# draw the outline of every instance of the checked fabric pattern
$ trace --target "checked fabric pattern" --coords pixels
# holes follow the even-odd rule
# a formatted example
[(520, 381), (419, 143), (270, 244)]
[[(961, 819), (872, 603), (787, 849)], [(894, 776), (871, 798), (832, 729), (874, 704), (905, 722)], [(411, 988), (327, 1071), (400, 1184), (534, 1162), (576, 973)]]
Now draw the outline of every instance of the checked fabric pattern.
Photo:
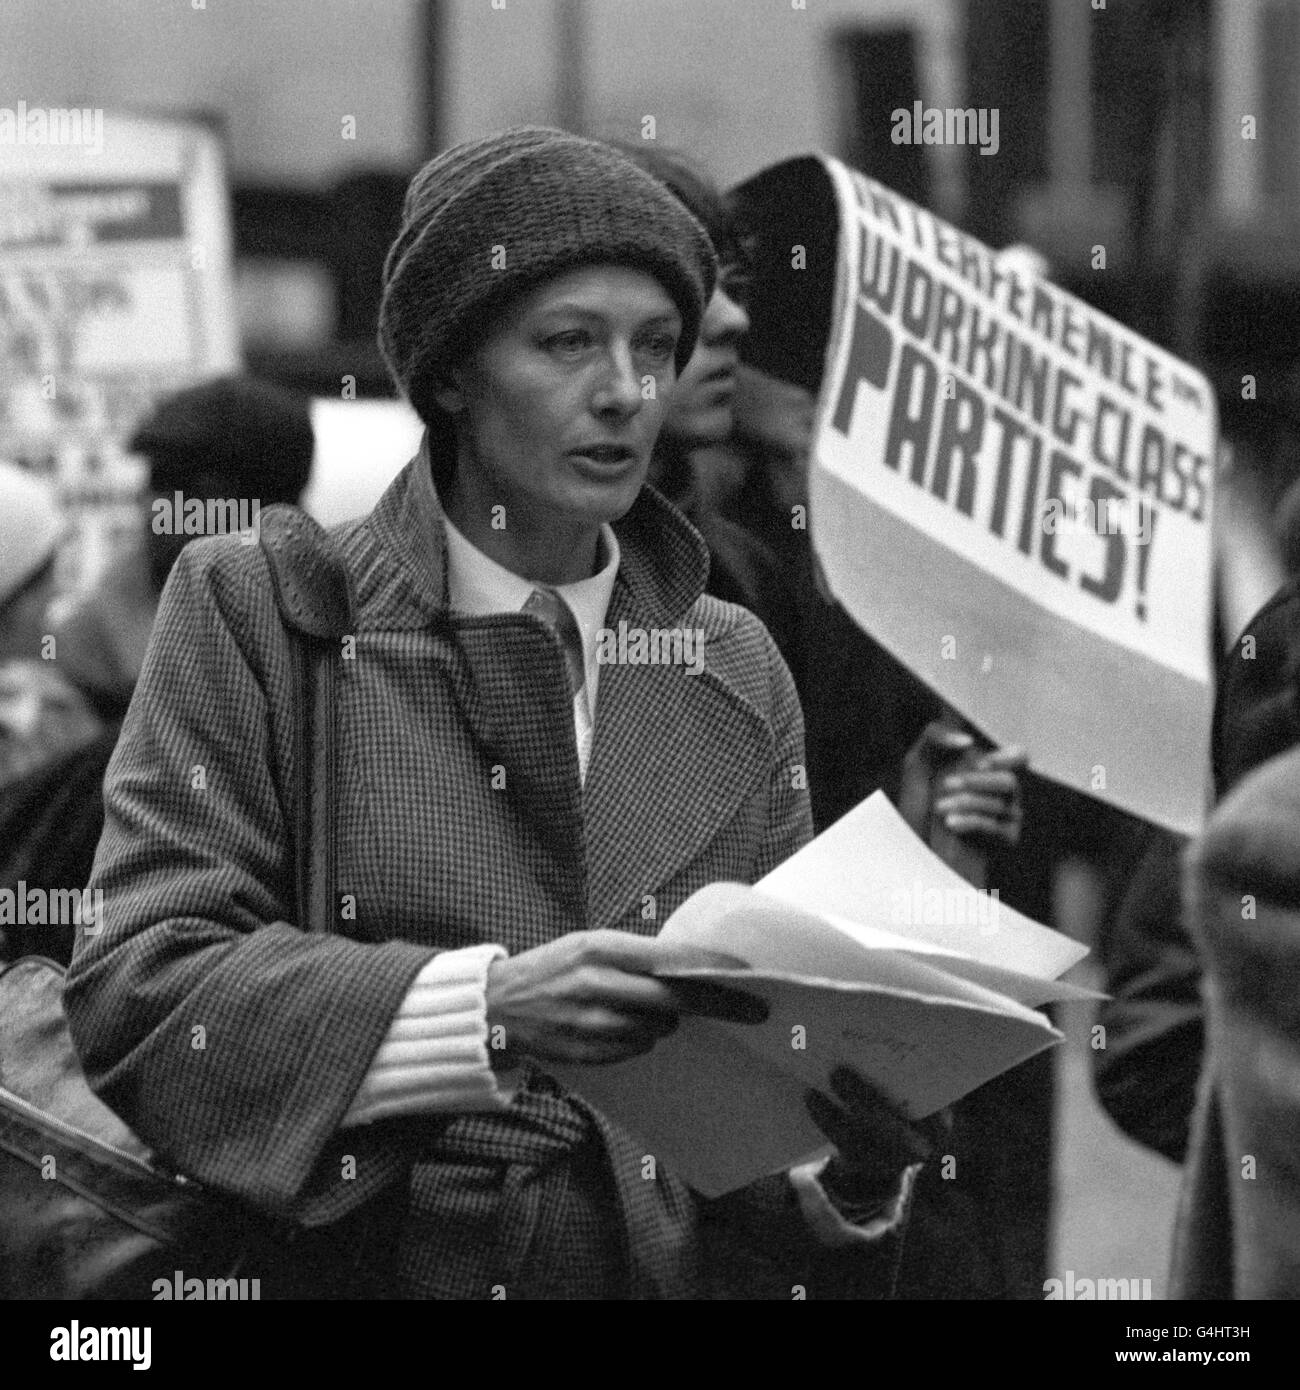
[[(484, 1299), (501, 1283), (509, 1296), (750, 1296), (813, 1281), (816, 1254), (784, 1177), (709, 1204), (666, 1175), (644, 1181), (639, 1148), (606, 1120), (537, 1074), (511, 1113), (394, 1121), (338, 1132), (338, 1126), (413, 977), (435, 951), (495, 940), (514, 953), (586, 927), (652, 933), (694, 889), (717, 879), (755, 881), (810, 837), (808, 794), (791, 771), (803, 762), (802, 722), (791, 680), (762, 624), (745, 610), (702, 596), (708, 551), (682, 517), (648, 487), (616, 529), (623, 555), (608, 621), (704, 629), (705, 670), (696, 677), (670, 666), (609, 666), (602, 674), (594, 747), (585, 787), (579, 781), (570, 693), (559, 643), (522, 613), (468, 618), (447, 611), (441, 514), (424, 449), (367, 518), (336, 530), (356, 591), (355, 653), (340, 662), (339, 923), (309, 936), (293, 922), (293, 867), (285, 836), (295, 772), (290, 657), (260, 551), (221, 537), (187, 546), (165, 590), (151, 647), (106, 780), (106, 824), (91, 883), (104, 891), (105, 930), (78, 943), (65, 1004), (90, 1083), (160, 1154), (186, 1173), (266, 1211), (318, 1226), (386, 1211), (398, 1233), (388, 1269), (395, 1294)], [(864, 1287), (887, 1291), (894, 1257), (885, 1241)]]

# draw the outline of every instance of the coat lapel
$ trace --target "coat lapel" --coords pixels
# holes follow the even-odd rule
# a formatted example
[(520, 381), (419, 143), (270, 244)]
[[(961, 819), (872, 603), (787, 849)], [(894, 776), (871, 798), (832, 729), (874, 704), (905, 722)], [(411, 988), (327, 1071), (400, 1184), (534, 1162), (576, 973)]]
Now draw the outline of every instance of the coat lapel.
[[(593, 751), (585, 788), (585, 821), (589, 926), (607, 928), (694, 861), (768, 775), (774, 752), (772, 732), (753, 708), (707, 670), (693, 677), (680, 667), (615, 665), (602, 668)], [(617, 589), (610, 625), (616, 627), (620, 617)]]
[[(774, 753), (773, 734), (758, 712), (711, 669), (706, 646), (704, 671), (692, 676), (683, 666), (614, 664), (601, 667), (594, 745), (585, 788), (585, 821), (588, 875), (588, 921), (593, 928), (609, 927), (690, 864), (732, 818), (768, 774)], [(646, 487), (628, 515), (616, 525), (623, 557), (606, 624), (611, 630), (670, 628), (694, 621), (690, 611), (704, 589), (709, 553), (698, 533), (655, 491)]]
[[(572, 893), (585, 883), (587, 927), (611, 927), (693, 861), (741, 809), (771, 769), (773, 734), (757, 711), (710, 668), (691, 676), (679, 665), (610, 665), (601, 667), (593, 751), (584, 790), (580, 784), (561, 646), (538, 619), (521, 613), (471, 619), (447, 612), (443, 524), (426, 444), (363, 524), (391, 561), (364, 566), (359, 597), (371, 600), (372, 621), (381, 628), (423, 628), (434, 635), (438, 662), (487, 764), (503, 767), (510, 801), (546, 846), (557, 876)], [(685, 623), (708, 578), (708, 548), (687, 521), (649, 486), (616, 525), (622, 558), (606, 623), (609, 628), (670, 628)]]
[(538, 835), (566, 882), (582, 884), (583, 809), (572, 707), (562, 648), (538, 617), (515, 614), (451, 620), (462, 663), (453, 685), (461, 711), (489, 766), (502, 769), (509, 802), (518, 808), (525, 824)]

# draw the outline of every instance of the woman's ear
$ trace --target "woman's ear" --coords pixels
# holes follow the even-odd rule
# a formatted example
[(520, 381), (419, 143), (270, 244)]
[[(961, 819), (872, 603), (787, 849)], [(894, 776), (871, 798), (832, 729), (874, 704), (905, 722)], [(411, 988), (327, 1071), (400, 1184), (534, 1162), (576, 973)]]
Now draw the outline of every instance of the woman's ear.
[(453, 367), (436, 377), (432, 386), (432, 396), (438, 407), (449, 415), (455, 417), (463, 413), (465, 406), (465, 396), (462, 371), (458, 368)]

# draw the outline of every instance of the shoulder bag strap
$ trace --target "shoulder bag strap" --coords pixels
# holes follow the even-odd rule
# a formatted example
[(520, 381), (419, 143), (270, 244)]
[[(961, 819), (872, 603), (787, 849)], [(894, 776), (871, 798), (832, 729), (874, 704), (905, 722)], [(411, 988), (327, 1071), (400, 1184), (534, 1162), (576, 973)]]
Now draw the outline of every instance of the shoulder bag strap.
[(295, 761), (297, 772), (294, 789), (293, 834), (298, 925), (304, 930), (327, 931), (338, 921), (337, 882), (337, 830), (334, 813), (337, 797), (337, 663), (341, 658), (341, 643), (352, 630), (353, 608), (349, 575), (337, 546), (327, 532), (298, 508), (276, 505), (260, 513), (260, 542), (269, 566), (278, 606), (290, 639), (295, 691)]

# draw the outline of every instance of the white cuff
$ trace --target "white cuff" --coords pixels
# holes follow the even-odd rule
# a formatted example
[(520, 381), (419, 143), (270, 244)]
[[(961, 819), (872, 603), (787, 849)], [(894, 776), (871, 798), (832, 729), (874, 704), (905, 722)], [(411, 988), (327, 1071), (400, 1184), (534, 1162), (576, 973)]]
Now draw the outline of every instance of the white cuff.
[(829, 1156), (790, 1170), (789, 1176), (803, 1215), (818, 1242), (826, 1247), (842, 1247), (854, 1244), (875, 1242), (896, 1229), (903, 1221), (909, 1208), (913, 1185), (923, 1165), (913, 1164), (903, 1170), (896, 1193), (879, 1211), (861, 1224), (854, 1224), (838, 1210), (818, 1179), (829, 1160)]
[(447, 1112), (500, 1111), (511, 1105), (519, 1073), (495, 1073), (488, 1063), (485, 981), (491, 963), (508, 955), (499, 945), (483, 945), (441, 952), (420, 969), (341, 1124), (346, 1127), (401, 1115)]

